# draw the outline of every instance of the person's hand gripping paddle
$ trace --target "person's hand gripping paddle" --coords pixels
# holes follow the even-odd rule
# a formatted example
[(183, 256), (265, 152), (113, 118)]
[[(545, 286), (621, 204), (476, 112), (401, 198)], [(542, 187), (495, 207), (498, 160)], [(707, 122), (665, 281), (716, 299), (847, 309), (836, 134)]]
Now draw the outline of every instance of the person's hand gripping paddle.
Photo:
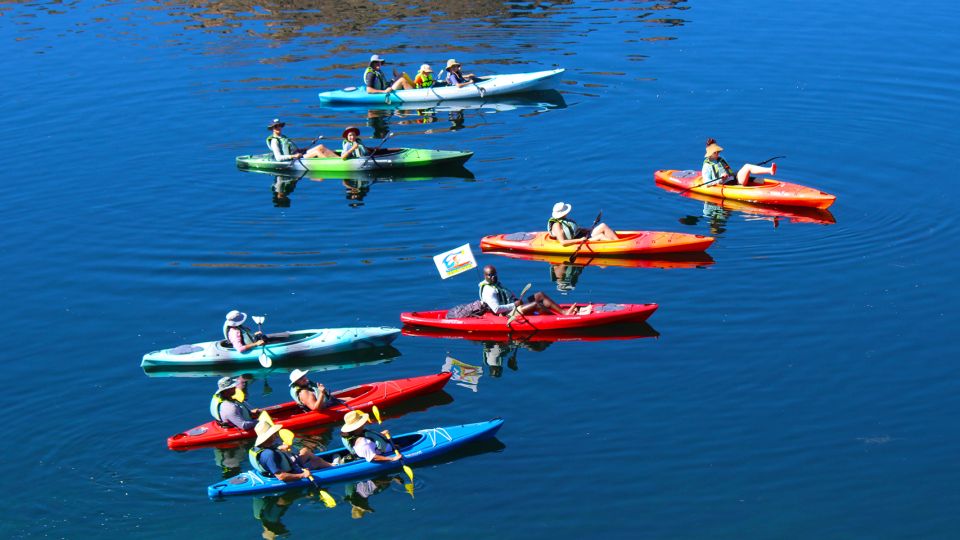
[[(336, 500), (325, 490), (321, 487), (312, 474), (308, 474), (308, 478), (317, 489), (320, 498), (328, 509), (336, 507)], [(294, 441), (294, 433), (287, 429), (280, 429), (277, 434), (281, 439), (283, 445), (291, 449)], [(267, 411), (262, 411), (258, 418), (259, 421), (264, 422), (270, 425), (275, 424)]]

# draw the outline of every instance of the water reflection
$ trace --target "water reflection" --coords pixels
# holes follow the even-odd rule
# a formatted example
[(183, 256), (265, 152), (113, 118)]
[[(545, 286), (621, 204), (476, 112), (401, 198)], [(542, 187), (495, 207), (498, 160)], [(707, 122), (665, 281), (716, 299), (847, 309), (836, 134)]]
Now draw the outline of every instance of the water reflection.
[(301, 176), (293, 177), (280, 175), (276, 175), (275, 180), (271, 187), (273, 206), (281, 208), (285, 208), (290, 207), (291, 203), (289, 195), (295, 190), (297, 182), (300, 180)]

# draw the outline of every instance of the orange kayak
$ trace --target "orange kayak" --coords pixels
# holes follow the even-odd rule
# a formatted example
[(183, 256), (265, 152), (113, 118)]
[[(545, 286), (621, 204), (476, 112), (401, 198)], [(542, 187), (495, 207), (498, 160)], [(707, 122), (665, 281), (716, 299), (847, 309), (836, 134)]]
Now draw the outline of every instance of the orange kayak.
[(730, 199), (763, 204), (797, 206), (826, 209), (837, 199), (834, 195), (809, 187), (767, 178), (762, 178), (763, 183), (749, 186), (712, 184), (705, 186), (699, 186), (702, 182), (701, 171), (685, 170), (657, 170), (655, 174), (655, 182), (702, 194), (725, 199)]
[[(652, 231), (617, 231), (618, 239), (588, 241), (579, 249), (578, 256), (629, 257), (688, 252), (703, 252), (715, 241), (713, 237), (683, 233)], [(486, 236), (482, 238), (480, 243), (482, 251), (508, 251), (530, 253), (562, 255), (571, 255), (577, 251), (579, 244), (562, 245), (545, 232), (524, 232)]]
[(725, 210), (735, 211), (755, 216), (770, 218), (774, 221), (780, 217), (794, 223), (812, 223), (826, 225), (836, 224), (836, 219), (829, 210), (810, 207), (763, 204), (730, 199), (726, 199), (683, 190), (677, 187), (657, 182), (657, 187), (674, 193), (678, 193), (682, 196), (706, 203), (713, 204)]

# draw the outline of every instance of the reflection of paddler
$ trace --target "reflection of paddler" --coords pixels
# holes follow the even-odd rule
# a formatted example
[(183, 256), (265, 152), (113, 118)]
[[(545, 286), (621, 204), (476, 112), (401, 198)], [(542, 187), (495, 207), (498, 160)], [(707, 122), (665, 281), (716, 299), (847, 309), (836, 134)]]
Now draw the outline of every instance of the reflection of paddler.
[(565, 261), (557, 264), (551, 264), (550, 271), (550, 279), (556, 283), (557, 290), (564, 293), (575, 289), (579, 277), (585, 266), (569, 263)]
[(240, 473), (242, 464), (247, 458), (247, 454), (250, 444), (243, 444), (232, 448), (214, 448), (214, 456), (216, 465), (221, 468), (223, 478), (230, 478)]
[(403, 481), (399, 477), (395, 476), (390, 477), (363, 481), (353, 484), (347, 484), (345, 487), (345, 494), (344, 501), (351, 503), (351, 517), (354, 519), (361, 519), (368, 513), (374, 512), (368, 501), (369, 497), (384, 490), (388, 487), (395, 481), (402, 485)]
[(490, 369), (490, 375), (495, 378), (501, 376), (503, 363), (510, 353), (512, 349), (507, 343), (486, 341), (488, 342), (483, 342), (483, 351), (484, 361)]
[(294, 190), (299, 179), (281, 176), (276, 176), (275, 181), (271, 188), (273, 198), (273, 203), (275, 207), (289, 207), (291, 203), (289, 196)]
[(726, 231), (726, 224), (729, 219), (731, 212), (718, 205), (708, 202), (704, 202), (703, 216), (708, 219), (711, 234), (716, 235), (721, 234)]
[(346, 190), (346, 199), (354, 201), (362, 201), (367, 194), (369, 193), (372, 183), (364, 180), (344, 179), (342, 183)]
[(253, 514), (256, 519), (261, 522), (263, 529), (262, 537), (269, 540), (289, 533), (289, 530), (280, 521), (283, 516), (290, 507), (293, 500), (285, 497), (287, 496), (267, 496), (253, 499)]

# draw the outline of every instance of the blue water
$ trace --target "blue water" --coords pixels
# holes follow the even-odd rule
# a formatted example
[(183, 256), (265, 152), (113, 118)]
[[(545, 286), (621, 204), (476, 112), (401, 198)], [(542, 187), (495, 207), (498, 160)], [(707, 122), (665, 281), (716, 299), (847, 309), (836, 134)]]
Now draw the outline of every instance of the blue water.
[[(3, 537), (208, 538), (370, 536), (487, 538), (630, 536), (664, 538), (955, 538), (960, 532), (957, 334), (958, 223), (952, 177), (960, 83), (956, 3), (732, 2), (419, 3), (405, 9), (383, 3), (351, 10), (336, 2), (281, 9), (237, 3), (1, 3), (0, 20), (8, 158), (0, 185), (5, 206), (0, 297), (6, 319)], [(656, 339), (555, 342), (542, 351), (520, 348), (514, 361), (489, 366), (481, 343), (402, 336), (390, 361), (317, 374), (331, 388), (441, 371), (447, 356), (484, 369), (481, 378), (447, 386), (448, 398), (407, 411), (387, 423), (394, 433), (503, 416), (498, 446), (417, 468), (414, 500), (395, 484), (372, 496), (361, 520), (344, 500), (334, 510), (307, 496), (210, 502), (204, 488), (222, 477), (213, 450), (171, 453), (164, 438), (206, 420), (213, 377), (147, 377), (138, 365), (143, 352), (216, 338), (226, 310), (267, 314), (267, 329), (399, 324), (400, 311), (447, 307), (474, 298), (476, 273), (440, 281), (430, 257), (487, 234), (540, 229), (558, 199), (574, 204), (573, 218), (588, 224), (599, 210), (611, 227), (716, 234), (712, 263), (683, 268), (586, 267), (569, 294), (556, 290), (548, 263), (481, 255), (511, 288), (530, 282), (560, 300), (660, 303), (650, 322)], [(473, 150), (466, 175), (374, 182), (358, 201), (338, 178), (300, 178), (284, 202), (273, 193), (274, 176), (236, 171), (234, 156), (263, 150), (264, 125), (275, 116), (287, 120), (287, 133), (304, 141), (323, 133), (336, 143), (344, 125), (359, 124), (367, 141), (389, 129), (397, 146)], [(372, 51), (411, 73), (426, 60), (437, 70), (452, 56), (479, 74), (564, 68), (559, 104), (523, 103), (423, 116), (320, 107), (317, 91), (355, 85)], [(836, 194), (831, 220), (819, 224), (734, 210), (717, 222), (715, 208), (654, 186), (656, 168), (699, 168), (705, 138), (718, 138), (731, 165), (778, 156), (779, 176)], [(257, 406), (286, 400), (284, 370), (252, 383), (249, 400)]]

